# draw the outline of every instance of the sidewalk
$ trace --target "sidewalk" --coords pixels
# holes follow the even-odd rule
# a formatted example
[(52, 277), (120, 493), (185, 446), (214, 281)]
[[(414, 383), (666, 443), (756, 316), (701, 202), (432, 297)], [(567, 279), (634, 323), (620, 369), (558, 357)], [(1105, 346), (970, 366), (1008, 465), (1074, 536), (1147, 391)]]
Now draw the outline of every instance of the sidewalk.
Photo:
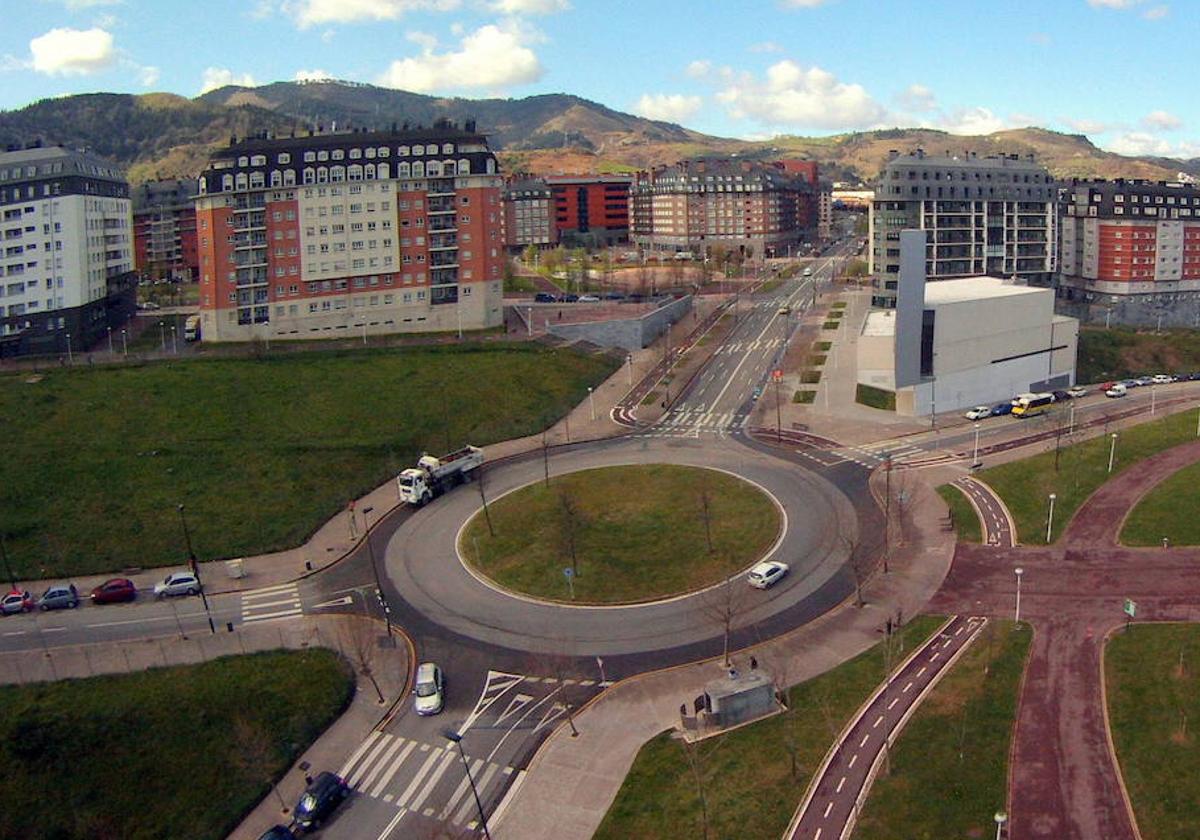
[[(561, 726), (545, 741), (519, 782), (492, 829), (497, 840), (590, 838), (603, 820), (641, 746), (650, 738), (679, 724), (679, 707), (699, 694), (708, 681), (724, 674), (721, 658), (626, 679), (606, 691), (576, 716), (577, 739)], [(764, 670), (785, 675), (792, 685), (812, 678), (877, 644), (886, 617), (915, 616), (940, 585), (953, 557), (954, 536), (937, 526), (946, 511), (939, 497), (927, 485), (917, 496), (906, 535), (908, 543), (893, 548), (889, 574), (877, 573), (863, 590), (867, 606), (856, 608), (852, 599), (818, 619), (782, 637), (735, 654), (735, 661), (744, 668), (752, 651)], [(797, 803), (804, 792), (797, 790)]]

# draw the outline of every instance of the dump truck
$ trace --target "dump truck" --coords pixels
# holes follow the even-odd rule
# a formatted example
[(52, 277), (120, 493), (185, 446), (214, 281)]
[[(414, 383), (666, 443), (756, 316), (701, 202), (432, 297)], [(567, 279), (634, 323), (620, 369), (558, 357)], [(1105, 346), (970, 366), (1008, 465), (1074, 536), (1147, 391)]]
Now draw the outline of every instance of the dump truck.
[(400, 498), (407, 503), (419, 506), (423, 505), (462, 482), (469, 479), (471, 471), (482, 465), (484, 458), (482, 449), (470, 445), (438, 458), (425, 454), (419, 459), (415, 468), (404, 469), (397, 478)]

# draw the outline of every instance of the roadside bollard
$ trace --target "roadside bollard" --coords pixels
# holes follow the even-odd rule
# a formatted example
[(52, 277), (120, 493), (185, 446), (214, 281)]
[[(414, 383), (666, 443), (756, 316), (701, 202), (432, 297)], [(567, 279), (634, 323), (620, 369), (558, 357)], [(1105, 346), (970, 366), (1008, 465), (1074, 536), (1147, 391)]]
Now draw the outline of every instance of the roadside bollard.
[(234, 622), (230, 621), (226, 623), (227, 628), (227, 632), (228, 632), (232, 633), (234, 629), (233, 623)]

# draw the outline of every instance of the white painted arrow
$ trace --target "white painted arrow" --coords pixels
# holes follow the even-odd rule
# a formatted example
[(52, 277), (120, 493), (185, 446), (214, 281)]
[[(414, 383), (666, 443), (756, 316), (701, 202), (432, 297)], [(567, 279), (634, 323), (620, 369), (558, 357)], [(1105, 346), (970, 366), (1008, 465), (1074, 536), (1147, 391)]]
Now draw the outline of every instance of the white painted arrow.
[(344, 596), (344, 597), (313, 605), (312, 609), (327, 608), (352, 604), (353, 600), (352, 596)]

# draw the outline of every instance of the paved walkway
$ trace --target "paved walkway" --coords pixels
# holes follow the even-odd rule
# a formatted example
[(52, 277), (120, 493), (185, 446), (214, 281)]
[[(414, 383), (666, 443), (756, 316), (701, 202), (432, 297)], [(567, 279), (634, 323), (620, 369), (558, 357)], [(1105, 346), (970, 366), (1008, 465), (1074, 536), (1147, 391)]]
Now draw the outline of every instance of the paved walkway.
[[(517, 840), (590, 838), (601, 822), (642, 745), (652, 737), (679, 724), (679, 706), (698, 695), (708, 681), (725, 674), (720, 658), (623, 680), (605, 692), (577, 715), (578, 738), (561, 727), (547, 739), (518, 783), (493, 826), (494, 838)], [(853, 599), (815, 621), (784, 636), (734, 655), (737, 664), (744, 669), (752, 652), (764, 670), (789, 685), (813, 678), (876, 644), (888, 617), (915, 615), (941, 583), (953, 553), (953, 536), (937, 527), (945, 511), (940, 499), (931, 489), (917, 494), (905, 545), (893, 549), (889, 574), (878, 574), (864, 586), (865, 608), (853, 607)]]
[(1051, 838), (1055, 840), (1134, 840), (1138, 835), (1107, 734), (1101, 667), (1105, 637), (1124, 623), (1123, 600), (1130, 596), (1137, 602), (1140, 621), (1200, 621), (1200, 582), (1194, 573), (1198, 550), (1194, 548), (1125, 548), (1115, 542), (1125, 515), (1148, 490), (1179, 469), (1200, 460), (1200, 441), (1175, 447), (1127, 468), (1100, 488), (1079, 508), (1058, 545), (1041, 548), (1001, 548), (959, 544), (949, 578), (929, 606), (936, 610), (970, 610), (996, 616), (1013, 616), (1016, 606), (1016, 567), (1022, 567), (1020, 615), (1033, 626), (1033, 640), (1021, 696), (1012, 753), (1009, 813), (1012, 839)]

